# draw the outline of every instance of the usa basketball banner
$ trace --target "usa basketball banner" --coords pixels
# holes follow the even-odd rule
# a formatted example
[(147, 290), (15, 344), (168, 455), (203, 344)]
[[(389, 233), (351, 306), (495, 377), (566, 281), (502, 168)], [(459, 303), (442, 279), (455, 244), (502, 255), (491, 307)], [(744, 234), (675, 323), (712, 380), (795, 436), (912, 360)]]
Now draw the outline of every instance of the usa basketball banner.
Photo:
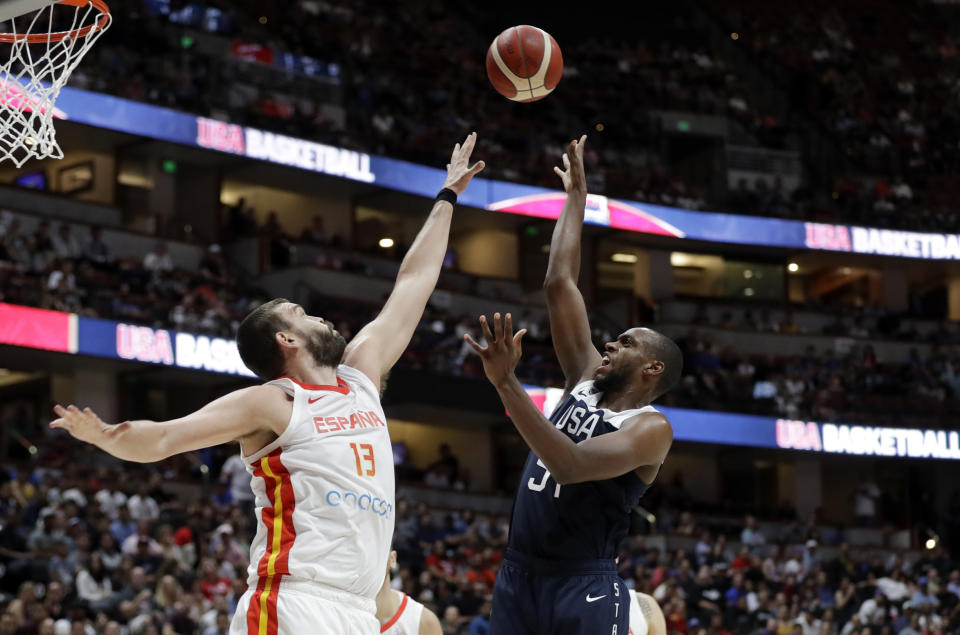
[[(328, 145), (101, 94), (64, 87), (58, 100), (55, 117), (136, 135), (242, 156), (431, 198), (446, 177), (443, 170)], [(617, 229), (682, 239), (800, 249), (825, 250), (935, 260), (960, 260), (960, 236), (954, 234), (922, 233), (785, 220), (689, 210), (591, 195), (588, 199), (587, 222)], [(558, 219), (565, 197), (564, 192), (477, 177), (459, 200), (465, 205), (498, 212), (550, 219)]]
[(252, 377), (256, 376), (242, 363), (234, 340), (164, 329), (160, 329), (80, 316), (75, 314), (0, 303), (0, 345), (7, 345), (170, 366), (180, 368)]
[[(657, 406), (671, 421), (675, 440), (679, 441), (862, 456), (959, 460), (960, 456), (960, 432), (947, 430), (901, 428), (798, 421), (750, 415)], [(542, 413), (549, 415), (559, 402), (563, 392), (561, 388), (524, 387)]]
[(197, 370), (253, 377), (253, 373), (242, 363), (234, 340), (193, 334), (179, 331), (126, 324), (107, 320), (79, 317), (77, 342), (76, 353)]

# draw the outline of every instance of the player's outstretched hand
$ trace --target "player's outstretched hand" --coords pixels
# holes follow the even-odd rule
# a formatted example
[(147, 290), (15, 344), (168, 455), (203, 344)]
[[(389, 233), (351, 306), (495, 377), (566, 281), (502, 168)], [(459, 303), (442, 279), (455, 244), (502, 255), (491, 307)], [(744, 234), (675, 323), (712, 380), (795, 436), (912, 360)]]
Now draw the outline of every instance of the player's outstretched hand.
[(447, 177), (443, 187), (453, 190), (458, 196), (463, 193), (474, 176), (484, 169), (485, 165), (484, 161), (478, 161), (473, 166), (469, 166), (470, 158), (476, 142), (477, 136), (476, 132), (472, 132), (462, 143), (458, 143), (454, 148), (451, 157), (450, 162), (447, 166)]
[(507, 313), (502, 325), (500, 313), (494, 313), (494, 330), (492, 334), (485, 315), (480, 317), (481, 329), (488, 346), (483, 347), (471, 338), (470, 334), (465, 334), (464, 338), (467, 342), (481, 357), (485, 373), (490, 381), (495, 385), (511, 376), (522, 354), (521, 341), (527, 329), (522, 329), (515, 334), (513, 332), (511, 313)]
[(63, 429), (79, 440), (99, 446), (109, 441), (121, 432), (129, 428), (131, 423), (127, 422), (116, 425), (109, 425), (105, 423), (89, 408), (79, 409), (71, 404), (65, 408), (59, 404), (54, 407), (54, 412), (60, 417), (50, 423), (50, 427)]
[(587, 191), (583, 161), (583, 149), (587, 136), (583, 135), (579, 140), (570, 141), (567, 152), (562, 157), (564, 168), (554, 167), (554, 172), (561, 178), (565, 191), (569, 194), (579, 194), (586, 195)]

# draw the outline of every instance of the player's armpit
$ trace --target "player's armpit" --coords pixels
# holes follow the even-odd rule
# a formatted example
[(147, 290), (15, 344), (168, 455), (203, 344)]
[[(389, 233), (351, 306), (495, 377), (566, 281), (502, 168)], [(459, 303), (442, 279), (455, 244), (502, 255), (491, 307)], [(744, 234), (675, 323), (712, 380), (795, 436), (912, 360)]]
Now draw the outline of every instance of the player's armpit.
[(567, 464), (551, 468), (551, 473), (559, 485), (612, 479), (644, 466), (660, 464), (668, 452), (673, 440), (672, 429), (666, 418), (658, 412), (642, 413), (625, 422), (619, 431), (586, 440), (575, 445)]

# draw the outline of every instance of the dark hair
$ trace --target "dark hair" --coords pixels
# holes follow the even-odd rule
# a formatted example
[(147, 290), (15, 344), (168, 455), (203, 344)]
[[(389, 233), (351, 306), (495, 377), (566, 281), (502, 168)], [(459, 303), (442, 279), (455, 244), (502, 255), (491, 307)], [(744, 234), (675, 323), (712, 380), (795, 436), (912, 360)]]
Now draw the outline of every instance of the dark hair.
[(653, 357), (664, 364), (664, 370), (656, 386), (654, 399), (658, 398), (670, 390), (679, 382), (683, 367), (683, 353), (674, 341), (661, 333), (655, 331), (656, 336), (650, 344)]
[(262, 379), (269, 381), (275, 379), (283, 374), (284, 358), (275, 340), (276, 332), (290, 328), (290, 324), (274, 310), (280, 305), (289, 301), (283, 298), (277, 298), (261, 305), (249, 313), (239, 325), (236, 340), (240, 356), (245, 365)]

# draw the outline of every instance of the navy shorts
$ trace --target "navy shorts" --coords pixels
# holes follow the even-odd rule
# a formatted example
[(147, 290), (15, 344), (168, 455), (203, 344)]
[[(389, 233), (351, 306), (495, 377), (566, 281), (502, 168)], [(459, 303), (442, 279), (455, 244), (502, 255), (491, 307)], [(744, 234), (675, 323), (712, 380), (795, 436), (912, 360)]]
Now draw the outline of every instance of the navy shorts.
[(618, 575), (614, 560), (545, 561), (532, 558), (508, 548), (495, 582), (490, 635), (627, 635), (629, 631), (629, 596), (625, 583)]

